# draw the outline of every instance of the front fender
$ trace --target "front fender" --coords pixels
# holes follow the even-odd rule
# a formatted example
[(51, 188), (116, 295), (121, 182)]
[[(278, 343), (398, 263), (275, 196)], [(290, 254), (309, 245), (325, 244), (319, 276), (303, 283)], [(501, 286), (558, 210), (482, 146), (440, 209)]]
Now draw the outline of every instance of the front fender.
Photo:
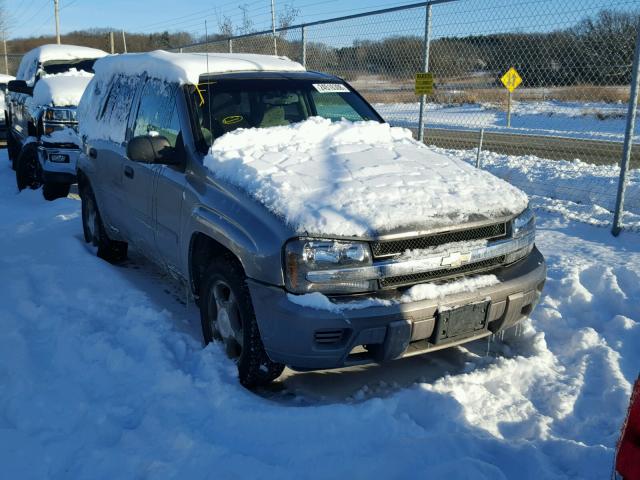
[(240, 262), (247, 276), (262, 282), (283, 286), (284, 282), (281, 264), (281, 249), (278, 241), (271, 245), (266, 244), (272, 242), (261, 242), (256, 237), (256, 232), (250, 232), (240, 223), (218, 211), (213, 210), (200, 205), (193, 209), (191, 213), (191, 238), (197, 233), (201, 233), (210, 237), (235, 255)]

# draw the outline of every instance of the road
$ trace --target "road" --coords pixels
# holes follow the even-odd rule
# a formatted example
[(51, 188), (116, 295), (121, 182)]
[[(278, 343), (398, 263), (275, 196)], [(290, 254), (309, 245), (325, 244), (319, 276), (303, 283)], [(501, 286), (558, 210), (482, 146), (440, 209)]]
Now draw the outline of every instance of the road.
[[(508, 134), (495, 132), (484, 132), (483, 149), (499, 153), (511, 155), (533, 155), (543, 158), (557, 160), (572, 160), (578, 158), (583, 161), (594, 164), (601, 165), (619, 164), (622, 153), (622, 143), (618, 142), (533, 135)], [(467, 149), (477, 148), (479, 136), (479, 131), (429, 128), (425, 130), (425, 143), (444, 148)], [(635, 148), (632, 152), (631, 168), (640, 168), (640, 148)], [(415, 128), (413, 133), (418, 133)]]

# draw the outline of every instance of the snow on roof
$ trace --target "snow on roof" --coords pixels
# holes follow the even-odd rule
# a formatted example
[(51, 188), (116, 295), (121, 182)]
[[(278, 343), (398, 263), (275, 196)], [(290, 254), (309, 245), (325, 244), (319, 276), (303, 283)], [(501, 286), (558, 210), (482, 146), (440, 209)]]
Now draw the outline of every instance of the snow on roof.
[(249, 71), (306, 71), (302, 65), (285, 57), (253, 54), (187, 53), (174, 53), (158, 50), (152, 52), (114, 55), (100, 59), (94, 66), (96, 74), (110, 76), (117, 73), (123, 73), (132, 75), (145, 72), (153, 77), (168, 81), (181, 83), (198, 84), (200, 75), (208, 73), (219, 73)]
[(31, 58), (38, 58), (40, 62), (44, 62), (56, 60), (70, 60), (85, 59), (100, 58), (108, 55), (107, 52), (97, 49), (82, 46), (70, 45), (46, 44), (29, 51), (25, 56)]
[(61, 106), (77, 106), (82, 96), (87, 85), (93, 76), (84, 72), (77, 72), (73, 71), (66, 74), (51, 75), (40, 79), (36, 84), (33, 94), (33, 102), (34, 106), (42, 106), (46, 105)]
[(528, 203), (527, 196), (515, 187), (483, 170), (477, 169), (449, 155), (440, 154), (413, 139), (409, 130), (371, 121), (354, 123), (344, 120), (336, 123), (316, 116), (297, 124), (260, 129), (240, 129), (227, 133), (215, 141), (204, 161), (212, 176), (228, 182), (244, 190), (301, 234), (352, 236), (372, 235), (408, 228), (429, 228), (446, 227), (473, 221), (515, 215), (523, 211)]

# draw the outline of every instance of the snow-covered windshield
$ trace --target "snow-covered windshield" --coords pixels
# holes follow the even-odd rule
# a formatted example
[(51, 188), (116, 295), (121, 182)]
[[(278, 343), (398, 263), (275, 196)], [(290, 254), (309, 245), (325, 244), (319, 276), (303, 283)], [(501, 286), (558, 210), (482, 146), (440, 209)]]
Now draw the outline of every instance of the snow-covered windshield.
[(207, 147), (217, 138), (228, 132), (241, 128), (264, 128), (289, 125), (317, 116), (336, 121), (344, 119), (352, 121), (382, 121), (381, 117), (356, 93), (343, 83), (324, 83), (316, 80), (270, 79), (229, 79), (200, 84), (194, 92), (199, 127)]

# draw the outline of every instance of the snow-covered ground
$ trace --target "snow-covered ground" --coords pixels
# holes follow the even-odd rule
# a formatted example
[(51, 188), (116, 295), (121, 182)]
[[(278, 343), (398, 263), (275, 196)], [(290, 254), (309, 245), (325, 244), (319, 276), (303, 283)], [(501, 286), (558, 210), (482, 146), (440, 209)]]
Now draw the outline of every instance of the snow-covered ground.
[[(256, 395), (238, 386), (233, 365), (216, 344), (202, 350), (197, 311), (181, 290), (134, 253), (127, 266), (114, 267), (100, 260), (82, 240), (79, 201), (70, 198), (46, 203), (39, 192), (18, 193), (3, 150), (0, 157), (0, 459), (3, 478), (378, 478), (406, 478), (422, 471), (434, 478), (606, 479), (611, 471), (615, 443), (640, 361), (640, 234), (629, 231), (614, 239), (607, 230), (570, 219), (571, 208), (554, 209), (555, 202), (537, 196), (538, 244), (548, 261), (549, 278), (541, 304), (515, 335), (377, 366), (331, 372), (289, 373), (273, 388)], [(546, 183), (561, 182), (565, 175), (560, 172)], [(522, 164), (522, 176), (532, 167), (528, 161)]]
[[(425, 119), (426, 127), (468, 129), (478, 130), (483, 127), (487, 130), (506, 133), (560, 136), (601, 140), (621, 141), (624, 136), (627, 105), (595, 102), (524, 101), (514, 102), (512, 109), (511, 128), (506, 127), (506, 112), (503, 108), (490, 104), (467, 104), (456, 106), (449, 106), (445, 104), (427, 104)], [(419, 112), (419, 103), (380, 103), (373, 106), (389, 122), (394, 125), (417, 128)]]
[[(619, 167), (614, 165), (599, 166), (577, 160), (571, 161), (543, 159), (532, 155), (514, 156), (485, 151), (481, 155), (482, 168), (520, 188), (528, 194), (534, 206), (551, 212), (557, 212), (568, 218), (599, 226), (610, 227), (615, 207), (620, 171)], [(640, 168), (628, 171), (624, 208), (623, 222), (626, 228), (640, 231)], [(434, 148), (435, 151), (456, 157), (474, 165), (476, 161), (476, 150), (451, 150)]]

